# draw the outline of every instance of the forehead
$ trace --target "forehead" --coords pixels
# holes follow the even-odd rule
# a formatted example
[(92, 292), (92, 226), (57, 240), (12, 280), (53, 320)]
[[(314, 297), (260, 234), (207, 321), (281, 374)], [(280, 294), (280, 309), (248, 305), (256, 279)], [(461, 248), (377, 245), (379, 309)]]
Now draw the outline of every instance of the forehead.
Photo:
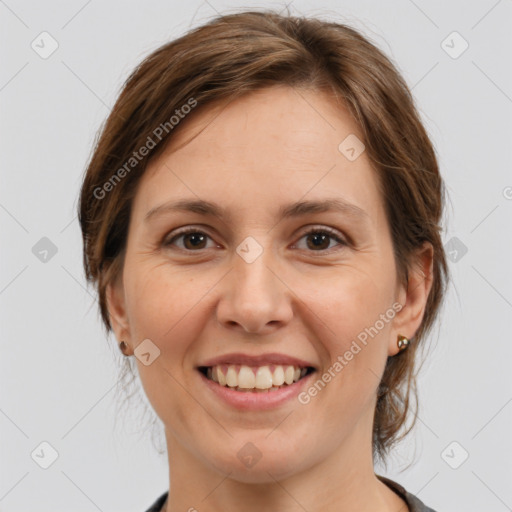
[[(334, 96), (321, 91), (278, 85), (249, 93), (239, 98), (206, 105), (202, 110), (200, 104), (192, 113), (190, 121), (185, 118), (181, 127), (171, 139), (164, 154), (169, 154), (176, 151), (197, 156), (208, 156), (224, 154), (227, 150), (233, 155), (242, 156), (250, 149), (257, 149), (256, 144), (264, 142), (266, 146), (291, 158), (295, 157), (302, 160), (308, 158), (318, 161), (328, 144), (332, 149), (325, 157), (337, 153), (339, 143), (347, 136), (351, 134), (363, 139), (357, 124), (344, 104), (335, 100)], [(271, 157), (266, 153), (260, 153), (259, 158)], [(200, 137), (197, 141), (192, 138), (196, 136)]]
[(374, 216), (379, 214), (380, 202), (376, 176), (364, 151), (358, 158), (350, 161), (339, 147), (346, 140), (363, 140), (358, 126), (346, 108), (324, 92), (280, 86), (257, 91), (232, 101), (207, 107), (194, 113), (175, 134), (162, 154), (149, 165), (141, 181), (134, 206), (146, 212), (161, 202), (174, 198), (195, 196), (204, 199), (213, 199), (227, 205), (254, 208), (255, 198), (274, 204), (296, 200), (307, 194), (307, 199), (318, 199), (327, 194), (331, 197), (336, 194), (347, 201), (357, 204)]

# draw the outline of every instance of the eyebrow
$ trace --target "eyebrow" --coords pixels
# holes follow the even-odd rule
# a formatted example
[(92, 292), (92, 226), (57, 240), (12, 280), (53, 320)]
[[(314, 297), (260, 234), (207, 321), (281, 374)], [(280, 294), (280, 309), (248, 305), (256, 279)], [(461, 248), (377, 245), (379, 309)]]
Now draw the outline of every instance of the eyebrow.
[[(322, 200), (300, 201), (283, 206), (278, 211), (278, 216), (279, 220), (298, 217), (310, 214), (321, 213), (333, 211), (341, 213), (356, 220), (367, 221), (371, 219), (366, 211), (355, 205), (338, 198), (327, 198)], [(191, 212), (206, 216), (214, 216), (225, 223), (229, 216), (226, 209), (215, 203), (198, 199), (182, 199), (176, 201), (164, 203), (149, 210), (146, 214), (144, 220), (146, 222), (153, 218), (166, 213), (179, 212)]]

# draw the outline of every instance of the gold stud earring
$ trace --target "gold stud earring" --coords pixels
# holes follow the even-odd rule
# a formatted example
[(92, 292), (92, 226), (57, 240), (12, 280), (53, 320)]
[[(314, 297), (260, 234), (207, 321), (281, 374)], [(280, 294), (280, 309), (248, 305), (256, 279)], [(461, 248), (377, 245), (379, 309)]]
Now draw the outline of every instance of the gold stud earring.
[(402, 335), (399, 334), (397, 338), (397, 345), (398, 347), (400, 352), (404, 350), (409, 346), (410, 342), (410, 340), (406, 337)]

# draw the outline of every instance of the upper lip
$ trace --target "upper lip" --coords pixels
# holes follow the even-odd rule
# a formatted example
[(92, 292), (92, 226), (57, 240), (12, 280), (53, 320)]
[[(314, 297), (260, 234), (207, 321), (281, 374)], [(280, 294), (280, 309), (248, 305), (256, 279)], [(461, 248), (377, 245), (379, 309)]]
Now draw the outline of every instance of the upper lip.
[(272, 364), (277, 365), (290, 365), (302, 367), (314, 367), (314, 365), (307, 361), (298, 358), (283, 354), (275, 353), (270, 353), (258, 355), (250, 355), (242, 353), (228, 353), (205, 361), (198, 365), (198, 367), (211, 367), (223, 364), (240, 364), (250, 366), (260, 366)]

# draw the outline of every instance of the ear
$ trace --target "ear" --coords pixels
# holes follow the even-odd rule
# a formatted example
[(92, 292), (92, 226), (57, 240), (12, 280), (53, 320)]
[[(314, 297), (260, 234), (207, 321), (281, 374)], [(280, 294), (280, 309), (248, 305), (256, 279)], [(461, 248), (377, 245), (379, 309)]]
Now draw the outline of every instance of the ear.
[(431, 243), (425, 242), (421, 248), (416, 252), (415, 258), (412, 266), (409, 270), (408, 284), (399, 284), (397, 303), (398, 301), (402, 307), (393, 320), (392, 336), (390, 342), (387, 355), (392, 356), (399, 352), (397, 344), (397, 338), (398, 334), (405, 336), (409, 339), (413, 337), (420, 326), (424, 316), (427, 300), (432, 286), (433, 272), (433, 259), (434, 251)]
[(106, 303), (112, 328), (118, 341), (124, 341), (131, 347), (130, 331), (128, 319), (126, 312), (126, 305), (123, 281), (122, 280), (122, 272), (116, 279), (109, 282), (106, 287)]

